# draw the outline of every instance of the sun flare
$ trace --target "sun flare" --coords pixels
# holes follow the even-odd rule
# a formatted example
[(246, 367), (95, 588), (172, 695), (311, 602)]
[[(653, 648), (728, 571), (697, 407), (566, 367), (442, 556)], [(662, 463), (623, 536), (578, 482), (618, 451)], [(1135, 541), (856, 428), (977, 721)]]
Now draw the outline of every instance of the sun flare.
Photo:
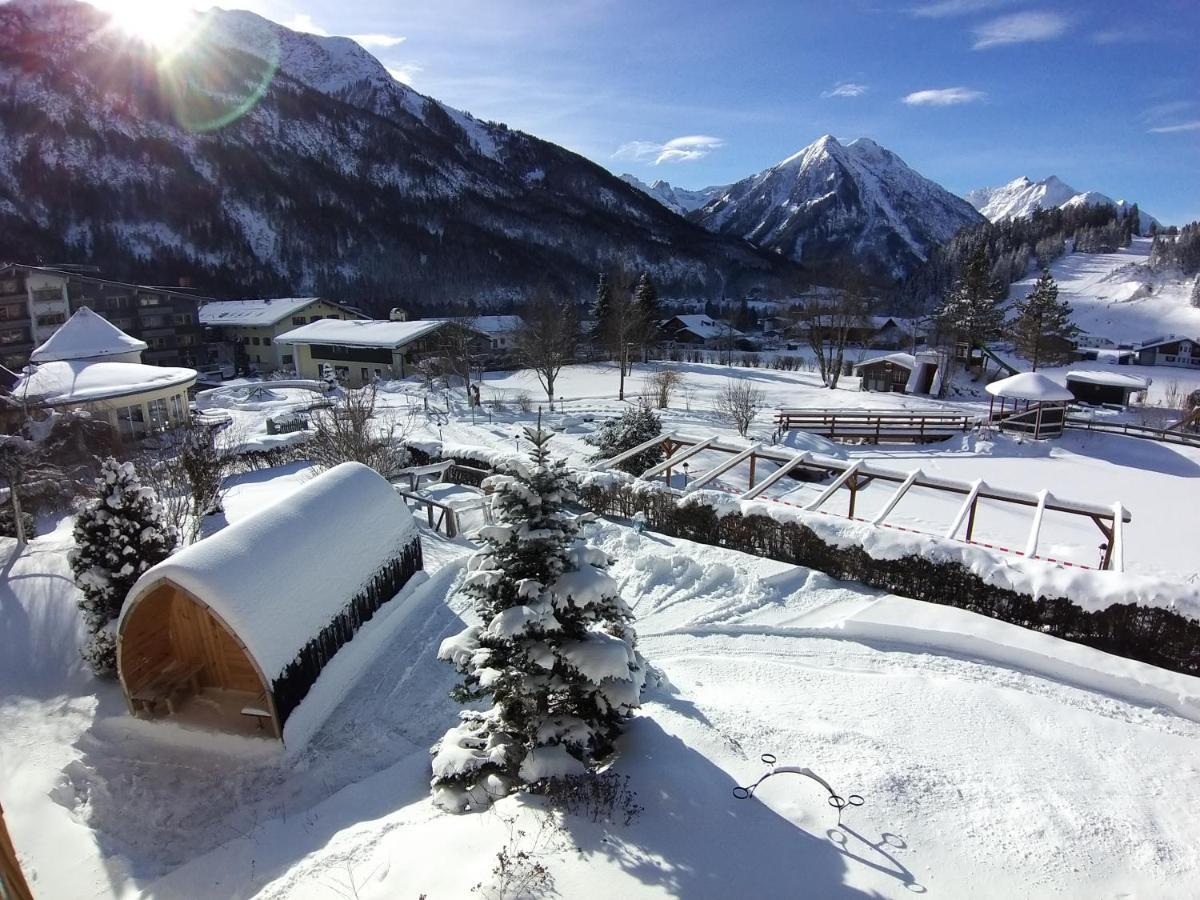
[(161, 50), (170, 50), (186, 42), (197, 26), (198, 17), (189, 2), (178, 0), (98, 0), (97, 5), (111, 15), (114, 26), (130, 36), (143, 41)]

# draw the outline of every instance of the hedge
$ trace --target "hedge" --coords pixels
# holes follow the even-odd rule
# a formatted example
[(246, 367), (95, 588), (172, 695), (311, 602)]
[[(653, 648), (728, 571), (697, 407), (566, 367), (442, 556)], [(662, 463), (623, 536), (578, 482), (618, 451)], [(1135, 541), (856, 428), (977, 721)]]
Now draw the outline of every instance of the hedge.
[(833, 546), (804, 524), (778, 521), (766, 516), (723, 511), (720, 516), (712, 507), (697, 503), (680, 503), (673, 493), (645, 489), (645, 485), (618, 483), (585, 484), (578, 493), (584, 506), (596, 514), (626, 517), (641, 513), (651, 529), (670, 536), (731, 549), (821, 571), (837, 579), (850, 580), (910, 598), (960, 608), (1125, 657), (1191, 675), (1200, 675), (1200, 623), (1167, 609), (1124, 603), (1089, 612), (1066, 597), (1041, 598), (990, 584), (958, 562), (933, 560), (916, 554), (894, 559), (875, 559), (860, 546)]

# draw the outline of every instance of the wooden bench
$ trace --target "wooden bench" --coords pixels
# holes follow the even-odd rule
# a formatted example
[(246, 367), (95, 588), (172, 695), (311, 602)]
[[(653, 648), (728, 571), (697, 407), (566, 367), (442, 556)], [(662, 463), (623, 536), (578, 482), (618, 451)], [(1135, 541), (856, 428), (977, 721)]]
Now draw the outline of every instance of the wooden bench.
[(176, 696), (188, 688), (193, 694), (199, 690), (198, 677), (203, 668), (200, 662), (185, 664), (173, 661), (161, 672), (145, 684), (132, 692), (130, 698), (135, 714), (145, 713), (152, 718), (159, 703), (164, 703), (169, 713), (175, 714)]
[(268, 709), (268, 704), (265, 692), (261, 692), (254, 700), (255, 705), (241, 708), (241, 715), (254, 719), (259, 730), (263, 729), (265, 720), (270, 720), (272, 715)]

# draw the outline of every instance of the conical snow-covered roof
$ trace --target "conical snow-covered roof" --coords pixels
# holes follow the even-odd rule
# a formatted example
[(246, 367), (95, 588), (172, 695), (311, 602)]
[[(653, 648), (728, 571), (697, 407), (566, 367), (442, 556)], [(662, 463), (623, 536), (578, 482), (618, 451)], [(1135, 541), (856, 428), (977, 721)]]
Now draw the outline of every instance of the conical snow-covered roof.
[(1064, 387), (1046, 376), (1036, 372), (1023, 372), (988, 384), (985, 389), (990, 394), (997, 397), (1035, 402), (1070, 401), (1074, 399), (1074, 395)]
[(127, 334), (87, 307), (81, 307), (48, 339), (31, 353), (30, 361), (34, 363), (69, 360), (87, 360), (140, 352), (148, 348), (146, 343)]

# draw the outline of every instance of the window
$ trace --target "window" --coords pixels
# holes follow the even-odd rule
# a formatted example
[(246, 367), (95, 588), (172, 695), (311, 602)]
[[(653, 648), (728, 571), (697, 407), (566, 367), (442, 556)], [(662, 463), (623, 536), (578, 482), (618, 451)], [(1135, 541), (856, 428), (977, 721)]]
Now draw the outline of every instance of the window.
[(40, 302), (63, 300), (63, 294), (62, 289), (58, 287), (50, 288), (36, 289), (32, 292), (34, 302)]
[(133, 405), (117, 409), (117, 415), (119, 431), (123, 440), (133, 440), (143, 435), (145, 431), (145, 421), (142, 405)]
[(192, 318), (190, 314), (174, 314), (174, 325), (188, 325), (192, 324)]
[(363, 366), (360, 370), (361, 376), (361, 380), (365, 383), (369, 381), (369, 369)]
[(162, 299), (160, 295), (146, 294), (141, 294), (138, 298), (139, 307), (152, 307), (161, 305)]
[(261, 342), (259, 337), (252, 337), (251, 342), (254, 346), (258, 346), (262, 343)]
[(113, 309), (118, 310), (122, 310), (130, 308), (131, 302), (131, 297), (124, 295), (116, 295), (108, 298), (109, 306)]
[(271, 337), (264, 337), (262, 340), (262, 346), (271, 346)]
[(163, 316), (155, 315), (147, 315), (141, 317), (141, 323), (144, 328), (157, 328), (162, 327), (166, 324)]
[(21, 292), (20, 282), (15, 279), (9, 279), (7, 280), (0, 281), (0, 294), (6, 295), (11, 294), (15, 294)]
[(65, 313), (52, 313), (42, 315), (37, 317), (37, 324), (40, 326), (59, 325), (65, 322)]
[(334, 368), (336, 377), (340, 379), (345, 379), (349, 377), (349, 367), (345, 366), (335, 366)]
[(284, 354), (282, 357), (282, 364), (286, 365), (290, 365), (294, 363), (294, 358), (292, 354)]
[(293, 316), (291, 321), (293, 326), (298, 326), (306, 324), (307, 320), (305, 316)]
[(28, 342), (29, 339), (23, 329), (8, 329), (10, 330), (0, 331), (0, 344), (18, 344)]
[(170, 397), (171, 415), (172, 419), (177, 423), (182, 424), (184, 421), (183, 402), (182, 395), (176, 394)]
[(148, 405), (150, 420), (151, 430), (155, 432), (165, 430), (169, 425), (167, 402), (162, 398), (151, 401)]
[(194, 345), (196, 336), (188, 334), (177, 336), (177, 345), (181, 347), (189, 347)]

